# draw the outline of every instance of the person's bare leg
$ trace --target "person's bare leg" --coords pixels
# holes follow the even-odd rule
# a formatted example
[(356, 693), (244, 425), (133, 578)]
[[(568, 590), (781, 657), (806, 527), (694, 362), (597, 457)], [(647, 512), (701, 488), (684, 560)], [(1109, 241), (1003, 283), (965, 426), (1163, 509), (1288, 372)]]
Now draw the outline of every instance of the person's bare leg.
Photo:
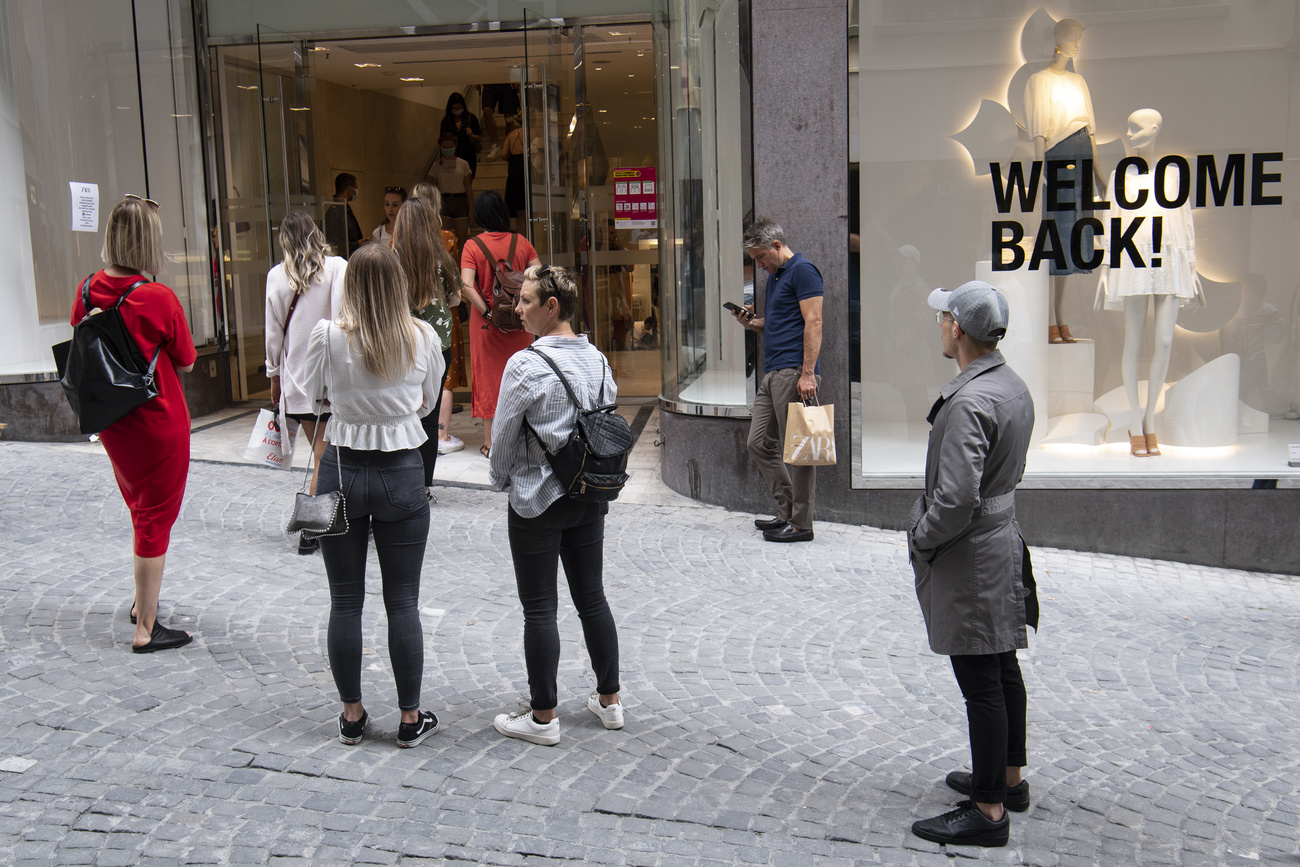
[[(344, 719), (350, 722), (356, 722), (362, 719), (365, 714), (364, 706), (362, 702), (349, 703), (344, 702)], [(404, 717), (402, 721), (407, 721)]]
[(1063, 325), (1061, 311), (1068, 275), (1057, 275), (1052, 278), (1052, 288), (1050, 308), (1050, 321), (1058, 326)]
[(491, 449), (492, 441), (492, 436), (491, 432), (492, 428), (492, 419), (490, 418), (483, 419), (484, 429), (484, 446), (489, 450)]
[(547, 710), (539, 710), (535, 709), (531, 712), (538, 723), (547, 724), (556, 718), (557, 714), (555, 708)]
[(1006, 781), (1008, 787), (1013, 787), (1022, 783), (1022, 768), (1015, 766), (1007, 766), (1006, 773)]
[(157, 617), (158, 600), (165, 561), (165, 555), (154, 557), (141, 557), (135, 554), (134, 559), (135, 607), (137, 622), (133, 643), (134, 646), (142, 646), (150, 642), (154, 625)]
[(620, 696), (617, 692), (613, 694), (599, 694), (599, 699), (601, 704), (606, 707), (620, 703)]
[(445, 441), (449, 439), (450, 435), (450, 423), (453, 410), (454, 395), (451, 389), (444, 389), (442, 395), (442, 399), (439, 412), (438, 425), (438, 436), (440, 440)]
[(484, 106), (482, 112), (483, 127), (493, 145), (499, 145), (497, 129), (494, 109)]

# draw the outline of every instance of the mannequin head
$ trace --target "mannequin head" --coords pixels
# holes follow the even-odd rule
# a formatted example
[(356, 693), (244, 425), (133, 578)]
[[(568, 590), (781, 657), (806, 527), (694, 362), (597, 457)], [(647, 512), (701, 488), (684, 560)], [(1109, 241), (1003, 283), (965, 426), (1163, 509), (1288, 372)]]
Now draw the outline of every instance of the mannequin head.
[(1163, 122), (1162, 116), (1157, 110), (1148, 108), (1135, 111), (1129, 116), (1127, 128), (1125, 135), (1125, 146), (1126, 152), (1129, 156), (1152, 151)]
[(1079, 52), (1083, 28), (1082, 24), (1076, 20), (1067, 18), (1058, 22), (1053, 31), (1055, 54), (1067, 59), (1076, 57)]

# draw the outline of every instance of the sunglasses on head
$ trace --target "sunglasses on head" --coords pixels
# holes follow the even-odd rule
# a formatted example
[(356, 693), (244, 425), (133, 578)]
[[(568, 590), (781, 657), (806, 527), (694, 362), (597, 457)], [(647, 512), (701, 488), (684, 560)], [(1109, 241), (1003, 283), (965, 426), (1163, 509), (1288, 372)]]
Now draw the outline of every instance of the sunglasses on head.
[(156, 210), (160, 208), (159, 203), (151, 199), (134, 194), (128, 194), (130, 193), (124, 195), (124, 199), (141, 201), (146, 203), (153, 207)]
[(407, 195), (407, 191), (404, 187), (396, 186), (389, 186), (384, 189), (385, 194), (396, 194), (404, 197)]

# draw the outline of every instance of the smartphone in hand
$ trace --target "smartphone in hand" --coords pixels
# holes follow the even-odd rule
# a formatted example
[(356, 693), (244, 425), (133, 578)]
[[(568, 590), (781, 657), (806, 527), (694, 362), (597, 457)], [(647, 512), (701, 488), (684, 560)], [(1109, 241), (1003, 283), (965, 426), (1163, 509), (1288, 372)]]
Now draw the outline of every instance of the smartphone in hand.
[(723, 303), (723, 307), (733, 313), (741, 316), (747, 320), (752, 320), (756, 314), (728, 301)]

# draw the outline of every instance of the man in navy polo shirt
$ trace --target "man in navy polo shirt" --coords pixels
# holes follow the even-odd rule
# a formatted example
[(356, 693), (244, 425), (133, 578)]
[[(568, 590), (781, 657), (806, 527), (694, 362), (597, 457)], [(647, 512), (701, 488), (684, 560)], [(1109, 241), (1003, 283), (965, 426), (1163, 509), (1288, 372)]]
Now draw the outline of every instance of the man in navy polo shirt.
[(787, 246), (782, 227), (769, 218), (760, 218), (746, 231), (743, 242), (748, 256), (771, 275), (765, 285), (764, 317), (756, 317), (751, 307), (732, 315), (745, 327), (764, 334), (764, 372), (756, 394), (747, 446), (768, 484), (777, 505), (775, 518), (754, 521), (768, 542), (812, 541), (815, 467), (788, 466), (782, 462), (788, 403), (815, 398), (820, 381), (819, 355), (822, 335), (823, 281), (817, 267)]

